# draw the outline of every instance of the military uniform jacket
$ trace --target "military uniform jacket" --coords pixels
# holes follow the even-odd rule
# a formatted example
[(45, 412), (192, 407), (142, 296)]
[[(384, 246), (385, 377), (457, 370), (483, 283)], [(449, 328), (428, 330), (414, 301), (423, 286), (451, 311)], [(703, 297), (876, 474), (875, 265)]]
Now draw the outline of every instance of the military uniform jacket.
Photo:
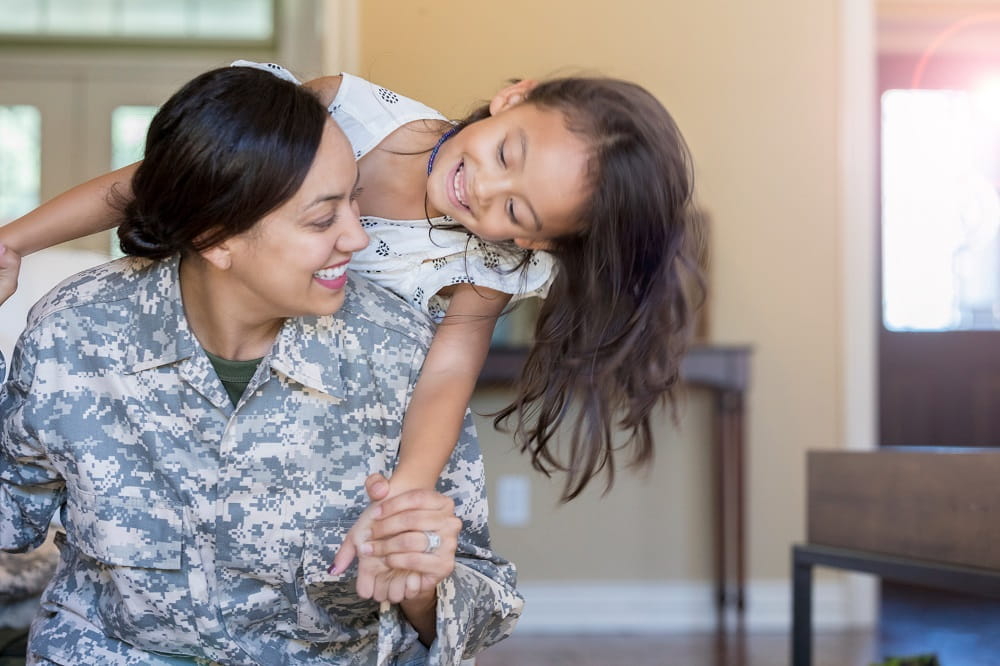
[[(343, 309), (329, 317), (288, 319), (235, 409), (187, 323), (180, 298), (177, 259), (155, 262), (125, 258), (69, 278), (35, 307), (14, 353), (10, 375), (0, 394), (0, 549), (19, 552), (40, 545), (56, 509), (66, 532), (57, 539), (62, 557), (32, 627), (29, 649), (35, 659), (70, 665), (210, 663), (233, 664), (391, 664), (417, 637), (396, 606), (380, 613), (378, 604), (354, 594), (355, 568), (336, 576), (326, 571), (344, 534), (368, 502), (363, 483), (371, 472), (392, 474), (404, 412), (433, 332), (425, 318), (382, 289), (352, 275)], [(437, 635), (427, 663), (452, 664), (509, 634), (522, 606), (512, 565), (490, 551), (482, 462), (469, 413), (462, 435), (437, 488), (452, 497), (463, 524), (455, 572), (438, 586)]]

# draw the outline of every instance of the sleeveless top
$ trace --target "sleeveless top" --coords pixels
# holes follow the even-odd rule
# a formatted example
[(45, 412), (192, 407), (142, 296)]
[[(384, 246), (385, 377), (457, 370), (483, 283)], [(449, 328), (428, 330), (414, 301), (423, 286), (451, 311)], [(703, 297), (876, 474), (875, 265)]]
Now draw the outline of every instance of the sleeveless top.
[[(511, 244), (498, 247), (496, 243), (485, 242), (463, 229), (442, 229), (433, 227), (455, 225), (454, 221), (447, 216), (415, 220), (394, 220), (372, 216), (362, 216), (361, 223), (371, 239), (368, 247), (352, 256), (350, 268), (386, 288), (439, 323), (447, 310), (448, 299), (437, 293), (446, 286), (467, 283), (487, 287), (511, 295), (513, 301), (534, 296), (545, 297), (555, 273), (555, 261), (548, 252), (523, 250)], [(331, 116), (346, 134), (354, 151), (355, 159), (360, 159), (400, 126), (418, 120), (447, 120), (442, 114), (421, 103), (349, 74), (344, 73), (336, 96), (328, 108)], [(288, 70), (274, 64), (263, 64), (240, 60), (233, 66), (249, 66), (263, 69), (294, 83), (300, 83)], [(526, 255), (527, 263), (520, 268), (516, 267)]]

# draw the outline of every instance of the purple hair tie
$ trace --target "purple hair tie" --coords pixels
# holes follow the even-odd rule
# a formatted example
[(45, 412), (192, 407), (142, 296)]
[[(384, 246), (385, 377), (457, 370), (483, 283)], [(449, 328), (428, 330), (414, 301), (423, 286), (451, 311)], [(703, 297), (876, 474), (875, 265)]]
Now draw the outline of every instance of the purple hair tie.
[(459, 128), (455, 127), (452, 127), (440, 137), (430, 154), (428, 161), (427, 172), (428, 176), (431, 173), (436, 156), (443, 143), (457, 132)]

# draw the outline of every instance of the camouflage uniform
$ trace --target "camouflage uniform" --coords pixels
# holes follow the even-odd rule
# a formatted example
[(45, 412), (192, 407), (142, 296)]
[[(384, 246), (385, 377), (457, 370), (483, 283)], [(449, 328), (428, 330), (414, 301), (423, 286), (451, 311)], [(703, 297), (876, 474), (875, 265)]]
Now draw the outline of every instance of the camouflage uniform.
[[(355, 569), (333, 576), (326, 571), (345, 532), (368, 502), (363, 483), (370, 473), (390, 474), (396, 459), (403, 414), (433, 332), (428, 321), (384, 290), (352, 275), (344, 307), (332, 317), (288, 319), (235, 409), (188, 325), (181, 305), (177, 259), (157, 262), (124, 258), (70, 278), (36, 306), (12, 359), (11, 375), (0, 394), (0, 549), (19, 552), (40, 545), (56, 508), (66, 529), (58, 538), (61, 560), (31, 629), (31, 659), (60, 664), (393, 664), (417, 637), (396, 606), (380, 614), (378, 603), (355, 596)], [(512, 565), (490, 551), (482, 461), (468, 412), (463, 433), (437, 488), (452, 497), (463, 523), (455, 572), (438, 586), (437, 635), (427, 663), (452, 664), (509, 634), (522, 606)]]

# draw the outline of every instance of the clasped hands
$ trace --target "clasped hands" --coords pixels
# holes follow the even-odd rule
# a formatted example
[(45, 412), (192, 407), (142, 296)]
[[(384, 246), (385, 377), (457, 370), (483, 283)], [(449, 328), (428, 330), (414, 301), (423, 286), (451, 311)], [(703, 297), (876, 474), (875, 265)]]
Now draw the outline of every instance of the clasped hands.
[[(396, 603), (408, 600), (433, 598), (437, 584), (454, 571), (458, 536), (462, 523), (454, 514), (454, 501), (449, 497), (428, 489), (410, 490), (390, 497), (389, 482), (381, 474), (373, 474), (366, 480), (366, 490), (372, 502), (347, 533), (331, 567), (331, 572), (343, 572), (356, 555), (358, 559), (357, 593), (360, 597)], [(441, 542), (429, 553), (430, 538), (427, 533), (436, 534)]]

